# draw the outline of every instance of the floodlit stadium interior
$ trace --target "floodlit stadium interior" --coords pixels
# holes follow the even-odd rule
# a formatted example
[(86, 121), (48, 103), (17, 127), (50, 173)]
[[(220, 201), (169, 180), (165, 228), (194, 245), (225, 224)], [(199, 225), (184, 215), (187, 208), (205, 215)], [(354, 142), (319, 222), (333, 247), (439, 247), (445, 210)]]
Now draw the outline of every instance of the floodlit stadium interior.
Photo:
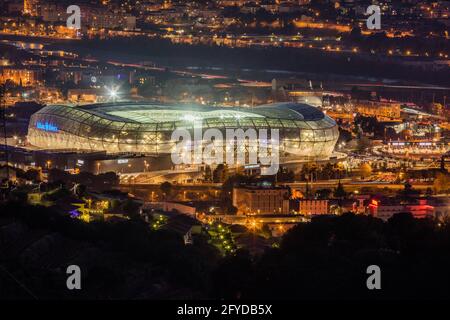
[(121, 153), (154, 155), (155, 156), (171, 154), (177, 141), (171, 141), (172, 132), (176, 129), (186, 129), (192, 132), (195, 125), (201, 124), (203, 131), (210, 128), (220, 129), (225, 138), (225, 129), (234, 129), (268, 129), (279, 129), (280, 150), (280, 160), (327, 160), (332, 156), (339, 134), (336, 122), (317, 108), (306, 104), (290, 103), (279, 103), (259, 106), (251, 108), (222, 108), (191, 105), (167, 105), (144, 103), (118, 103), (96, 104), (81, 106), (50, 105), (43, 108), (31, 117), (28, 130), (28, 142), (38, 148), (56, 150), (77, 150), (85, 152), (102, 151), (113, 154)]

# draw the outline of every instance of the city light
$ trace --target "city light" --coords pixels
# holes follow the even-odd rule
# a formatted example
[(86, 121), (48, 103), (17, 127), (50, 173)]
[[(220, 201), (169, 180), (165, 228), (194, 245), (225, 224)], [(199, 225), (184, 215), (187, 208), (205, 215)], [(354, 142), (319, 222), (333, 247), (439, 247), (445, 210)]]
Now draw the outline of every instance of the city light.
[(110, 101), (115, 102), (116, 102), (116, 100), (119, 96), (119, 91), (117, 87), (112, 86), (110, 87), (105, 87), (107, 91), (109, 98)]
[[(260, 306), (271, 306), (272, 300), (291, 300), (294, 315), (303, 309), (295, 300), (349, 301), (356, 298), (360, 300), (450, 299), (448, 284), (450, 233), (450, 120), (449, 1), (275, 0), (196, 0), (132, 1), (91, 0), (74, 3), (50, 0), (9, 0), (0, 2), (0, 141), (0, 284), (0, 300), (136, 299), (177, 301), (177, 318), (211, 318), (226, 309), (231, 319), (258, 314)], [(251, 301), (261, 299), (266, 304), (227, 304), (226, 301)], [(162, 304), (148, 302), (147, 311), (156, 314)], [(278, 318), (290, 303), (272, 310)], [(207, 301), (194, 307), (195, 299)]]

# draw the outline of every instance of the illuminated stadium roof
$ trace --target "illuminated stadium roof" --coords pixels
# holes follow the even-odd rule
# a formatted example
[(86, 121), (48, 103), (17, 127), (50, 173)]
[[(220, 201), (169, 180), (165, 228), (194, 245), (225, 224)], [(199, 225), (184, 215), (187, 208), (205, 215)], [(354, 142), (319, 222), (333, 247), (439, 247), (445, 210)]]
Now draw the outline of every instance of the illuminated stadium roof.
[(31, 117), (28, 129), (28, 140), (33, 146), (50, 149), (74, 149), (96, 151), (104, 150), (111, 153), (124, 152), (133, 152), (151, 154), (170, 153), (175, 143), (171, 138), (173, 131), (179, 129), (194, 130), (200, 124), (204, 129), (214, 128), (223, 131), (227, 129), (279, 129), (282, 151), (301, 157), (312, 157), (321, 158), (329, 156), (332, 152), (339, 135), (337, 123), (318, 109), (309, 105), (294, 103), (279, 103), (259, 106), (250, 108), (212, 107), (185, 104), (181, 105), (166, 105), (150, 103), (118, 103), (98, 104), (79, 106), (50, 105), (41, 109)]
[(161, 105), (157, 104), (121, 103), (115, 104), (97, 104), (81, 106), (75, 108), (106, 118), (117, 121), (141, 123), (160, 123), (172, 121), (189, 120), (199, 120), (219, 118), (219, 119), (232, 118), (266, 118), (292, 120), (297, 120), (316, 121), (324, 118), (324, 114), (316, 108), (306, 104), (286, 103), (280, 103), (260, 106), (252, 108), (220, 108), (186, 104), (182, 105)]

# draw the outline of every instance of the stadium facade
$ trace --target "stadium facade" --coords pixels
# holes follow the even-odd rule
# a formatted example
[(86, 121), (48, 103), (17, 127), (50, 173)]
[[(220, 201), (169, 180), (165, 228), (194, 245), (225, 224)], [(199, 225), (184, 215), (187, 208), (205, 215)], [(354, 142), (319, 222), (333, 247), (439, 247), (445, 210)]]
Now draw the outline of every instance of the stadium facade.
[(279, 103), (259, 106), (251, 108), (224, 108), (189, 105), (167, 105), (143, 103), (118, 103), (96, 104), (80, 106), (51, 105), (43, 108), (31, 117), (28, 130), (28, 141), (37, 148), (57, 150), (104, 151), (108, 153), (121, 153), (155, 155), (156, 156), (170, 154), (173, 150), (176, 142), (171, 140), (172, 132), (176, 129), (194, 130), (194, 125), (200, 123), (203, 129), (215, 128), (224, 132), (228, 129), (278, 129), (280, 142), (280, 159), (291, 160), (328, 160), (332, 154), (339, 135), (337, 124), (334, 120), (315, 107), (306, 104), (290, 103)]

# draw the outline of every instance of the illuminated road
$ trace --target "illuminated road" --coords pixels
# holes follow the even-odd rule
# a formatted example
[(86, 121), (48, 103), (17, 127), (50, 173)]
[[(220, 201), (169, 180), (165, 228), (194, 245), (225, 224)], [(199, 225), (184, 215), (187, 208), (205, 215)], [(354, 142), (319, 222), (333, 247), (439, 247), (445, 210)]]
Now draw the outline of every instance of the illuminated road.
[[(381, 189), (386, 188), (393, 190), (399, 190), (404, 189), (404, 184), (400, 184), (375, 182), (350, 181), (349, 179), (342, 179), (341, 182), (346, 190), (349, 191), (362, 190), (360, 189), (364, 187), (369, 188), (377, 188)], [(329, 180), (327, 181), (317, 181), (312, 183), (308, 183), (309, 187), (313, 189), (329, 188), (333, 189), (336, 188), (339, 182), (338, 180)], [(426, 190), (434, 185), (431, 183), (413, 183), (412, 185), (414, 189), (421, 190)], [(306, 187), (306, 182), (295, 182), (285, 184), (292, 188), (304, 190)]]
[[(364, 187), (373, 188), (386, 188), (395, 190), (404, 189), (404, 183), (374, 182), (352, 181), (351, 179), (340, 179), (345, 189), (358, 190)], [(309, 187), (314, 189), (329, 188), (333, 189), (337, 187), (339, 180), (322, 180), (320, 181), (308, 182)], [(185, 183), (183, 184), (176, 184), (177, 187), (182, 188), (184, 187), (189, 188), (195, 187), (196, 189), (211, 188), (221, 188), (221, 183)], [(155, 186), (159, 186), (159, 184), (146, 183), (142, 181), (135, 183), (131, 180), (122, 181), (122, 187), (130, 186), (134, 186), (138, 188), (145, 188), (147, 187), (152, 188)], [(279, 185), (285, 185), (295, 189), (302, 189), (306, 188), (307, 182), (293, 182), (291, 183), (279, 183)], [(412, 183), (413, 189), (425, 190), (434, 185), (431, 183)]]
[(450, 87), (432, 86), (413, 86), (397, 85), (377, 84), (376, 83), (370, 84), (364, 83), (366, 84), (358, 83), (352, 83), (344, 85), (349, 86), (355, 87), (353, 86), (362, 87), (378, 87), (385, 88), (404, 89), (425, 90), (450, 90)]

